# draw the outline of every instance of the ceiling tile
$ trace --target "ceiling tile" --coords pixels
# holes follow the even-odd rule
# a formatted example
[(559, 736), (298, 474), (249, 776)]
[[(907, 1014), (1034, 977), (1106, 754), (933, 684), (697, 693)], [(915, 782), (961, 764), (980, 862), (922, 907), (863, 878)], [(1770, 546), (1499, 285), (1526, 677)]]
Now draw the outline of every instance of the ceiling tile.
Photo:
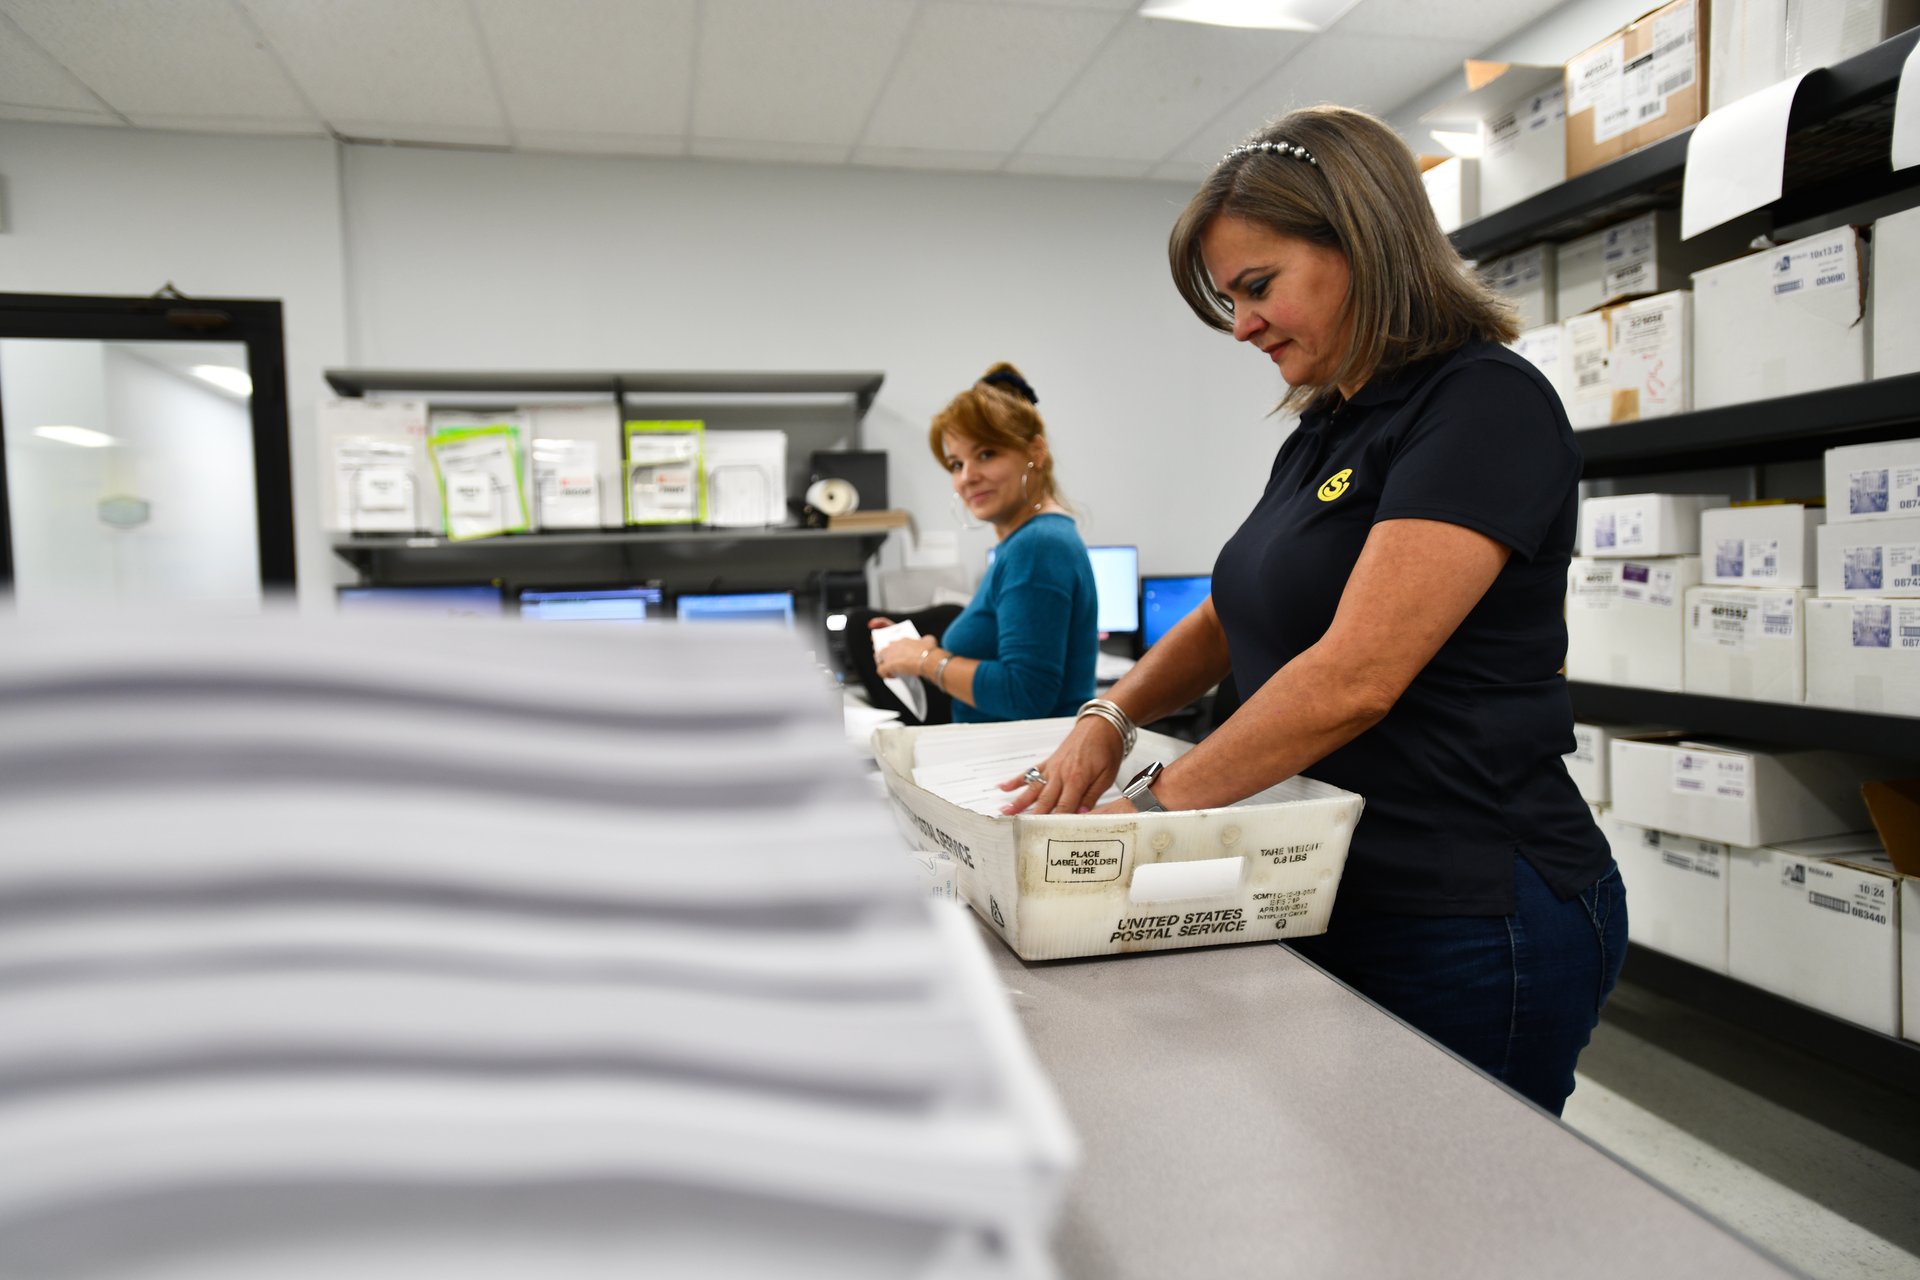
[(681, 137), (686, 131), (696, 19), (696, 0), (539, 0), (473, 0), (515, 136), (523, 139), (535, 132)]
[(861, 141), (874, 146), (1008, 151), (1020, 144), (1125, 18), (1114, 14), (1083, 10), (933, 2), (924, 9)]
[(89, 93), (86, 88), (15, 25), (0, 16), (0, 109), (11, 107), (34, 107), (72, 113), (101, 114), (113, 118), (102, 102)]
[(110, 125), (124, 127), (126, 123), (123, 119), (103, 109), (88, 112), (54, 108), (0, 104), (0, 119), (42, 123)]
[(1193, 184), (1201, 183), (1212, 171), (1214, 163), (1175, 159), (1156, 165), (1147, 175), (1150, 179)]
[(1479, 47), (1477, 43), (1435, 39), (1401, 39), (1328, 33), (1315, 38), (1312, 43), (1261, 83), (1242, 103), (1208, 124), (1166, 158), (1212, 164), (1266, 121), (1297, 107), (1332, 102), (1384, 115), (1441, 80)]
[(874, 167), (976, 172), (993, 172), (998, 170), (1007, 158), (1004, 150), (978, 151), (952, 149), (863, 146), (854, 149), (849, 159), (852, 164)]
[(709, 0), (703, 5), (692, 130), (695, 138), (785, 142), (851, 147), (858, 138), (890, 70), (917, 7), (909, 0)]
[(258, 47), (254, 31), (226, 0), (41, 0), (4, 0), (0, 7), (34, 41), (115, 110), (139, 124), (142, 117), (188, 118), (210, 122), (244, 119), (278, 127), (314, 126), (318, 123), (273, 57)]
[(838, 165), (847, 161), (849, 149), (846, 145), (755, 140), (693, 138), (688, 145), (689, 154), (706, 158), (779, 163)]
[(307, 98), (335, 130), (347, 136), (426, 142), (503, 143), (510, 140), (505, 118), (494, 91), (490, 69), (471, 13), (463, 0), (236, 0), (246, 8)]
[(674, 136), (515, 128), (516, 150), (590, 154), (675, 156), (687, 154), (687, 143), (683, 136)]
[(1459, 0), (1441, 5), (1429, 0), (1362, 0), (1329, 29), (1329, 34), (1391, 36), (1401, 38), (1437, 37), (1451, 41), (1477, 44), (1479, 53), (1561, 5), (1564, 0)]
[(1234, 30), (1185, 22), (1129, 21), (1021, 149), (1034, 154), (1157, 161), (1247, 92), (1309, 39), (1300, 33)]
[(1135, 160), (1118, 160), (1084, 157), (1068, 157), (1022, 154), (1012, 158), (1004, 167), (1007, 172), (1016, 174), (1092, 178), (1138, 179), (1146, 177), (1151, 167), (1150, 162)]

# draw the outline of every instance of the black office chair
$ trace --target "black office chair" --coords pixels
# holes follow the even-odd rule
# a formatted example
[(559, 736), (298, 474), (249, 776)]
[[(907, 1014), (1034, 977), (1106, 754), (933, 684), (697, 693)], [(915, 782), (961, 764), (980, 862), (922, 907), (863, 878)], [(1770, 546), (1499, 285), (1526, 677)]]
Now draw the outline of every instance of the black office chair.
[(921, 635), (939, 637), (962, 611), (960, 605), (944, 604), (905, 614), (882, 613), (871, 609), (855, 608), (847, 612), (847, 661), (849, 669), (874, 707), (899, 712), (903, 722), (910, 725), (951, 723), (952, 717), (952, 699), (930, 681), (926, 681), (927, 717), (922, 721), (887, 688), (883, 678), (878, 674), (873, 646), (867, 635), (869, 620), (877, 616), (888, 617), (895, 622), (912, 622)]

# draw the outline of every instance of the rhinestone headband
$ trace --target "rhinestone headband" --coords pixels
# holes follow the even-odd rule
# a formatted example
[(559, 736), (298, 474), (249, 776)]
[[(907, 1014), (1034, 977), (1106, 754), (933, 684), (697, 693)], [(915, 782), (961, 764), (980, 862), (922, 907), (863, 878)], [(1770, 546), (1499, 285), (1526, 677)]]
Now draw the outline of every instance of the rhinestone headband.
[(1221, 164), (1243, 154), (1262, 152), (1285, 156), (1304, 161), (1317, 167), (1317, 158), (1303, 146), (1283, 141), (1247, 143), (1236, 147), (1222, 158)]

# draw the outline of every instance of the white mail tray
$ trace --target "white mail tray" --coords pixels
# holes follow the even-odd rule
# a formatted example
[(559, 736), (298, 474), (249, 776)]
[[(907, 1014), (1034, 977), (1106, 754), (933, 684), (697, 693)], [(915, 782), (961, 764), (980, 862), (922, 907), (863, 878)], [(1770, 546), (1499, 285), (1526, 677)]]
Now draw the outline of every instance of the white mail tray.
[[(1325, 932), (1352, 834), (1365, 803), (1360, 795), (1298, 776), (1232, 807), (1163, 813), (1108, 815), (984, 816), (934, 794), (913, 781), (917, 755), (922, 743), (938, 743), (942, 758), (953, 758), (957, 735), (992, 735), (1001, 725), (946, 725), (927, 727), (886, 726), (874, 732), (873, 747), (893, 803), (922, 848), (951, 855), (959, 892), (1022, 959), (1037, 960), (1174, 949), (1225, 943), (1281, 940)], [(1153, 760), (1172, 761), (1191, 744), (1143, 731), (1120, 777)], [(1053, 742), (1065, 736), (1073, 721), (1060, 718)]]

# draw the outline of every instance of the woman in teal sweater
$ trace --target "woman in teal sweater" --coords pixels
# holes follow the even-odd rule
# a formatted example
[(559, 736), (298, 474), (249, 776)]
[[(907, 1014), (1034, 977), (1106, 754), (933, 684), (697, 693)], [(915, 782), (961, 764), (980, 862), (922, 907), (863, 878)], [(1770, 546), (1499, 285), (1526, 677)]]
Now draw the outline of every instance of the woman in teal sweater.
[[(1001, 362), (933, 418), (928, 439), (934, 455), (949, 471), (956, 496), (974, 519), (991, 524), (1000, 542), (974, 599), (941, 636), (895, 641), (876, 657), (882, 676), (922, 676), (953, 697), (955, 721), (1003, 721), (1072, 715), (1093, 693), (1097, 644), (1095, 582), (1085, 546), (1055, 487), (1052, 459), (1033, 388), (1012, 365)], [(891, 624), (874, 618), (874, 628)]]

